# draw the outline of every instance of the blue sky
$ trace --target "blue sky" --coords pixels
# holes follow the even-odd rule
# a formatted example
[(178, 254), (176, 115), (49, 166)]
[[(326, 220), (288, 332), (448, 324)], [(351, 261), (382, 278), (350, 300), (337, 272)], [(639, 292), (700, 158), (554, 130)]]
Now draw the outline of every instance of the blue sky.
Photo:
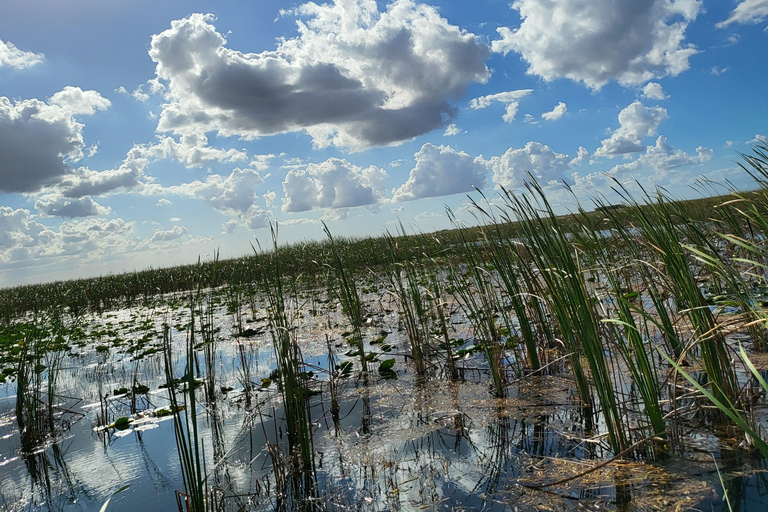
[(768, 1), (620, 0), (410, 1), (337, 0), (326, 4), (272, 1), (6, 0), (0, 18), (0, 286), (91, 276), (197, 261), (219, 251), (223, 257), (247, 254), (254, 239), (266, 240), (271, 222), (279, 223), (281, 242), (321, 238), (323, 220), (337, 235), (378, 235), (403, 223), (408, 229), (425, 231), (448, 227), (446, 205), (467, 223), (473, 220), (465, 198), (477, 187), (492, 199), (501, 186), (518, 191), (529, 173), (545, 186), (551, 200), (569, 206), (561, 182), (569, 183), (580, 198), (610, 194), (611, 180), (663, 187), (680, 196), (695, 196), (698, 177), (750, 186), (734, 161), (766, 132), (768, 71), (763, 57), (768, 41)]

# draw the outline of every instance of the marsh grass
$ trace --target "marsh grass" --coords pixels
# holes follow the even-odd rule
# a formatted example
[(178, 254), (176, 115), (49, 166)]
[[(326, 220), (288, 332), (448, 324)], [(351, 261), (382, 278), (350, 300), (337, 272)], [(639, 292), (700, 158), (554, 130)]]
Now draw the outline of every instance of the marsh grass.
[[(459, 358), (483, 353), (481, 379), (489, 384), (491, 398), (481, 393), (498, 413), (498, 421), (485, 437), (500, 450), (487, 458), (487, 470), (475, 493), (500, 487), (508, 460), (512, 420), (502, 404), (513, 401), (522, 384), (558, 381), (575, 418), (569, 428), (583, 435), (581, 457), (610, 452), (616, 457), (655, 460), (674, 455), (674, 442), (686, 443), (680, 433), (691, 427), (716, 435), (729, 420), (767, 457), (766, 438), (754, 416), (761, 398), (754, 389), (768, 391), (768, 385), (747, 354), (729, 335), (747, 336), (755, 348), (765, 347), (768, 295), (768, 151), (764, 144), (743, 164), (763, 189), (699, 203), (684, 203), (661, 191), (635, 193), (616, 184), (622, 206), (595, 199), (595, 211), (587, 211), (576, 201), (576, 211), (559, 217), (542, 187), (532, 181), (520, 195), (503, 189), (500, 198), (470, 204), (480, 227), (462, 227), (450, 213), (456, 230), (425, 236), (390, 235), (361, 241), (334, 237), (325, 225), (326, 241), (279, 247), (275, 226), (270, 249), (233, 261), (214, 260), (176, 269), (131, 274), (127, 277), (51, 287), (51, 296), (65, 304), (56, 311), (41, 309), (22, 318), (7, 315), (2, 329), (8, 379), (16, 377), (18, 421), (27, 446), (36, 446), (57, 429), (52, 420), (62, 355), (72, 343), (84, 348), (90, 335), (102, 362), (122, 350), (111, 327), (97, 325), (84, 335), (78, 318), (122, 304), (146, 304), (149, 312), (133, 319), (141, 337), (125, 342), (133, 363), (141, 357), (153, 337), (152, 312), (162, 302), (189, 307), (189, 323), (174, 330), (187, 333), (182, 354), (174, 354), (170, 325), (163, 326), (162, 354), (184, 487), (178, 502), (181, 509), (200, 512), (217, 508), (225, 481), (209, 480), (199, 410), (207, 409), (212, 443), (213, 470), (226, 461), (224, 420), (216, 406), (226, 375), (217, 374), (224, 340), (219, 329), (230, 321), (239, 381), (243, 384), (250, 430), (259, 420), (273, 472), (266, 480), (276, 483), (277, 508), (313, 507), (321, 495), (316, 458), (312, 407), (324, 399), (311, 386), (326, 387), (309, 373), (325, 371), (336, 440), (344, 443), (346, 427), (360, 415), (359, 445), (370, 446), (379, 416), (371, 416), (370, 403), (383, 390), (403, 391), (383, 378), (406, 376), (414, 368), (413, 389), (436, 384), (439, 373), (456, 382), (477, 368)], [(253, 357), (241, 339), (249, 309), (252, 323), (266, 321), (276, 367), (270, 376), (278, 391), (265, 384), (256, 396), (250, 367)], [(380, 360), (385, 329), (374, 340), (372, 327), (395, 317), (402, 328), (400, 356), (414, 365), (393, 372), (394, 359)], [(327, 346), (328, 369), (310, 365), (304, 358), (304, 327), (319, 327), (311, 334)], [(416, 393), (413, 404), (425, 426), (431, 425), (429, 394)], [(0, 303), (16, 308), (32, 300), (28, 289), (0, 295)], [(453, 420), (456, 443), (472, 440), (458, 405)], [(155, 287), (162, 292), (189, 287), (187, 294), (163, 297), (152, 294), (158, 279), (171, 281)], [(545, 419), (531, 426), (534, 437), (546, 437)], [(137, 363), (131, 385), (132, 411), (136, 409)], [(363, 382), (344, 385), (357, 366)], [(699, 411), (709, 400), (721, 412), (717, 415)], [(617, 477), (617, 501), (625, 499), (625, 484)], [(342, 417), (350, 391), (358, 399)], [(694, 388), (677, 386), (681, 374)], [(373, 375), (369, 366), (378, 360), (380, 373)], [(338, 323), (347, 331), (338, 339)]]
[(397, 261), (397, 243), (389, 233), (385, 237), (389, 242), (389, 250), (393, 261), (391, 269), (387, 274), (387, 279), (393, 294), (396, 298), (399, 309), (399, 316), (404, 325), (408, 337), (412, 358), (418, 375), (425, 376), (430, 365), (429, 359), (432, 351), (430, 346), (431, 332), (431, 316), (430, 305), (424, 285), (427, 281), (427, 268), (412, 261), (406, 261), (401, 263)]
[(298, 340), (299, 317), (302, 308), (299, 302), (298, 286), (295, 280), (290, 281), (287, 290), (277, 249), (277, 227), (272, 228), (273, 256), (269, 261), (269, 272), (263, 282), (264, 290), (268, 305), (270, 333), (276, 358), (277, 372), (285, 417), (285, 426), (288, 434), (291, 475), (301, 475), (299, 491), (308, 497), (314, 489), (313, 476), (315, 468), (310, 405), (309, 401), (311, 393), (308, 384), (308, 377)]
[(352, 330), (352, 339), (361, 367), (364, 378), (367, 379), (368, 371), (368, 359), (365, 349), (363, 333), (363, 326), (365, 319), (364, 305), (360, 295), (354, 275), (343, 259), (342, 249), (333, 236), (327, 226), (323, 224), (325, 234), (329, 240), (332, 258), (331, 269), (333, 277), (329, 274), (329, 280), (328, 284), (329, 294), (338, 300)]
[[(185, 366), (183, 375), (177, 379), (175, 375), (170, 325), (165, 324), (163, 332), (163, 350), (164, 370), (168, 385), (168, 397), (171, 408), (175, 413), (173, 417), (175, 438), (182, 474), (184, 494), (177, 493), (177, 502), (180, 512), (206, 512), (211, 511), (208, 484), (205, 469), (205, 454), (198, 422), (196, 391), (197, 383), (194, 377), (195, 315), (194, 308), (190, 307), (190, 325), (187, 335), (185, 349)], [(179, 394), (182, 398), (179, 402)]]

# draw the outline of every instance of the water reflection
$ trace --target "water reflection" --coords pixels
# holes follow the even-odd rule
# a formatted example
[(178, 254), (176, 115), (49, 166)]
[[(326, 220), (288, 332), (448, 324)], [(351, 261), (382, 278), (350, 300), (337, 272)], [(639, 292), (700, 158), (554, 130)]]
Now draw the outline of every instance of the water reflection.
[[(307, 362), (329, 371), (316, 376), (312, 387), (323, 391), (309, 401), (316, 464), (308, 471), (296, 471), (289, 451), (282, 403), (275, 385), (259, 386), (274, 368), (271, 341), (259, 334), (248, 338), (220, 338), (214, 348), (193, 362), (206, 385), (198, 389), (202, 444), (214, 508), (229, 511), (252, 510), (426, 510), (447, 511), (461, 508), (493, 511), (550, 509), (573, 510), (587, 506), (621, 511), (663, 509), (687, 492), (691, 507), (720, 509), (722, 502), (715, 497), (720, 490), (711, 461), (698, 462), (696, 474), (671, 464), (645, 465), (633, 463), (611, 465), (566, 485), (535, 489), (529, 485), (553, 482), (589, 469), (606, 455), (590, 420), (570, 398), (569, 384), (553, 376), (533, 377), (511, 387), (504, 399), (490, 395), (485, 374), (466, 361), (466, 381), (441, 380), (439, 375), (417, 380), (409, 364), (398, 356), (396, 380), (382, 380), (377, 374), (341, 376), (333, 336), (319, 337), (317, 328), (304, 350)], [(161, 360), (156, 354), (138, 358), (111, 348), (105, 351), (63, 356), (56, 382), (61, 393), (83, 398), (82, 402), (56, 400), (46, 413), (46, 423), (54, 418), (58, 435), (46, 444), (27, 443), (15, 415), (15, 391), (7, 387), (0, 405), (0, 505), (10, 510), (98, 511), (112, 491), (130, 482), (131, 488), (110, 503), (110, 510), (175, 510), (174, 492), (183, 487), (171, 420), (140, 415), (168, 405)], [(734, 511), (749, 512), (763, 510), (768, 494), (764, 461), (714, 445)], [(690, 432), (681, 430), (670, 440), (679, 442), (677, 458), (689, 456)], [(96, 428), (113, 423), (122, 416), (137, 419), (125, 430)], [(179, 371), (187, 365), (183, 354), (172, 362)], [(387, 343), (403, 342), (393, 332)], [(711, 437), (704, 437), (699, 446), (712, 443)], [(140, 384), (150, 389), (142, 394)]]

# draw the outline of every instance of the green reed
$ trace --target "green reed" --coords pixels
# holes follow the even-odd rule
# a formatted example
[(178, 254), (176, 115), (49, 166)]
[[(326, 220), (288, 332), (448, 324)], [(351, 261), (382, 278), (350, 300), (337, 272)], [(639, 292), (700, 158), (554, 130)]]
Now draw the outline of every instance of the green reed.
[[(187, 332), (185, 352), (186, 358), (184, 372), (180, 378), (175, 377), (170, 325), (166, 323), (163, 330), (163, 354), (164, 370), (167, 381), (169, 402), (173, 415), (175, 440), (180, 461), (185, 492), (183, 498), (177, 491), (177, 503), (181, 512), (185, 508), (187, 512), (209, 512), (210, 507), (208, 483), (205, 471), (205, 454), (197, 418), (196, 381), (194, 377), (195, 315), (194, 307), (190, 307), (190, 324)], [(179, 401), (179, 393), (183, 398)]]
[(730, 363), (724, 338), (703, 295), (684, 245), (685, 241), (680, 225), (687, 225), (686, 217), (675, 211), (674, 204), (659, 190), (654, 199), (644, 191), (644, 203), (641, 203), (623, 188), (619, 192), (632, 212), (641, 235), (641, 240), (647, 244), (648, 251), (655, 256), (664, 267), (664, 272), (678, 309), (683, 311), (693, 327), (693, 336), (696, 344), (700, 347), (702, 360), (707, 376), (714, 384), (716, 396), (736, 401), (738, 394), (738, 385), (735, 373)]
[(347, 266), (342, 256), (342, 247), (333, 237), (327, 225), (323, 224), (324, 230), (330, 244), (331, 254), (331, 267), (336, 279), (329, 279), (329, 295), (336, 297), (341, 305), (344, 314), (347, 318), (351, 326), (353, 343), (358, 355), (363, 375), (368, 376), (368, 359), (366, 355), (362, 328), (365, 320), (364, 305), (359, 293), (353, 272)]
[(428, 368), (429, 347), (431, 334), (430, 325), (430, 318), (431, 314), (428, 299), (422, 284), (426, 282), (425, 269), (414, 261), (397, 262), (397, 245), (391, 235), (384, 236), (390, 242), (389, 250), (393, 261), (392, 266), (387, 273), (387, 278), (392, 292), (397, 300), (400, 318), (405, 327), (411, 350), (411, 355), (418, 375), (425, 375)]
[(310, 491), (314, 466), (314, 458), (311, 417), (309, 403), (310, 394), (302, 355), (298, 340), (298, 322), (301, 308), (298, 302), (298, 290), (296, 280), (291, 281), (289, 290), (285, 288), (285, 279), (281, 270), (281, 260), (278, 252), (277, 227), (273, 227), (272, 232), (273, 251), (268, 261), (269, 270), (262, 282), (269, 309), (269, 324), (276, 360), (279, 387), (282, 397), (288, 436), (290, 457), (294, 473), (304, 477), (303, 491)]
[(604, 334), (599, 315), (595, 308), (594, 298), (588, 291), (583, 274), (584, 270), (578, 253), (570, 241), (570, 232), (555, 213), (540, 186), (536, 182), (527, 184), (529, 195), (521, 196), (503, 190), (504, 208), (508, 209), (510, 216), (518, 219), (519, 234), (525, 259), (537, 268), (538, 274), (546, 290), (545, 299), (567, 349), (570, 354), (571, 366), (585, 410), (590, 417), (595, 411), (590, 387), (581, 360), (583, 356), (586, 360), (590, 371), (593, 389), (597, 395), (607, 430), (609, 444), (616, 454), (628, 448), (627, 429), (623, 416), (621, 404), (617, 399), (612, 379), (610, 366), (603, 343)]
[[(497, 314), (502, 317), (507, 333), (511, 332), (510, 328), (511, 324), (505, 310), (500, 307), (501, 302), (490, 273), (477, 258), (479, 254), (474, 244), (467, 239), (463, 229), (458, 229), (456, 242), (462, 253), (464, 263), (460, 266), (451, 266), (449, 276), (451, 291), (473, 327), (476, 339), (475, 345), (480, 345), (486, 358), (491, 376), (493, 391), (496, 396), (503, 396), (507, 380), (503, 342), (502, 328), (496, 321)], [(449, 210), (449, 215), (455, 223), (455, 219)], [(461, 267), (466, 268), (465, 273)]]

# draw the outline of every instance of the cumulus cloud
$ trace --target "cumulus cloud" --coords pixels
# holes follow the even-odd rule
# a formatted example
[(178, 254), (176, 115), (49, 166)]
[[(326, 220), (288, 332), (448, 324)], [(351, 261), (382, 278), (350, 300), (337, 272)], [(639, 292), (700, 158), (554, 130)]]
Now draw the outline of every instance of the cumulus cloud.
[(79, 221), (65, 221), (57, 228), (50, 228), (36, 221), (28, 209), (15, 209), (5, 206), (0, 206), (0, 262), (6, 263), (33, 262), (39, 263), (46, 258), (56, 257), (58, 264), (67, 259), (77, 258), (82, 261), (100, 260), (106, 256), (124, 252), (133, 248), (135, 244), (130, 238), (135, 226), (132, 222), (126, 222), (122, 219), (107, 219), (94, 217)]
[(573, 168), (576, 167), (585, 161), (586, 161), (589, 156), (589, 151), (585, 148), (580, 146), (577, 151), (577, 155), (574, 159), (569, 162), (569, 167)]
[(157, 154), (156, 158), (171, 158), (181, 163), (187, 167), (200, 167), (211, 161), (222, 162), (235, 162), (248, 160), (246, 152), (232, 148), (226, 150), (212, 147), (208, 145), (208, 137), (202, 133), (181, 135), (178, 141), (172, 137), (160, 137), (158, 142), (151, 145), (151, 150)]
[(717, 24), (717, 27), (722, 28), (726, 27), (733, 23), (746, 24), (756, 24), (761, 22), (768, 18), (768, 0), (742, 0), (731, 12), (727, 19)]
[(71, 198), (65, 197), (55, 194), (47, 194), (37, 200), (34, 206), (40, 213), (46, 216), (55, 216), (67, 218), (85, 217), (101, 215), (105, 215), (111, 212), (111, 209), (103, 206), (94, 201), (90, 196), (86, 196), (78, 198)]
[(153, 235), (150, 240), (150, 243), (161, 243), (176, 240), (183, 237), (188, 233), (188, 229), (183, 226), (175, 225), (169, 230), (164, 230), (156, 229)]
[(669, 145), (665, 136), (658, 136), (655, 145), (646, 147), (646, 152), (637, 159), (631, 162), (614, 166), (609, 172), (612, 174), (620, 174), (635, 173), (643, 171), (654, 171), (658, 176), (676, 168), (708, 161), (712, 158), (713, 150), (702, 146), (697, 147), (695, 156), (688, 154), (681, 150), (675, 149)]
[(512, 51), (519, 53), (529, 66), (528, 73), (539, 76), (548, 81), (563, 77), (583, 83), (593, 89), (599, 89), (613, 79), (624, 85), (639, 84), (654, 78), (679, 74), (689, 68), (689, 58), (698, 52), (693, 46), (684, 42), (687, 26), (701, 12), (701, 2), (697, 0), (640, 0), (628, 2), (612, 0), (516, 0), (511, 7), (519, 12), (522, 22), (518, 28), (501, 27), (497, 29), (501, 38), (492, 42), (492, 51), (506, 54)]
[(0, 40), (0, 68), (6, 66), (17, 69), (24, 69), (40, 63), (44, 60), (44, 54), (19, 50), (13, 43)]
[(643, 87), (642, 92), (643, 97), (650, 99), (657, 100), (664, 100), (669, 97), (664, 93), (662, 86), (656, 82), (649, 82)]
[(487, 107), (496, 102), (507, 104), (514, 102), (530, 94), (534, 90), (530, 89), (524, 89), (520, 90), (509, 91), (473, 98), (470, 102), (470, 108), (475, 109), (482, 109)]
[(595, 156), (602, 157), (611, 157), (642, 151), (646, 148), (642, 143), (643, 138), (655, 135), (661, 122), (667, 117), (667, 110), (661, 107), (648, 107), (636, 100), (621, 111), (618, 117), (620, 125), (609, 138), (602, 141), (601, 146), (595, 152)]
[(552, 111), (543, 113), (541, 117), (546, 120), (552, 121), (560, 119), (567, 111), (567, 105), (563, 102), (559, 102)]
[(34, 192), (61, 179), (61, 177), (71, 172), (70, 163), (76, 162), (82, 158), (85, 145), (82, 131), (83, 125), (74, 120), (70, 112), (57, 105), (50, 105), (36, 99), (12, 101), (6, 97), (0, 97), (0, 170), (0, 192)]
[[(521, 149), (509, 148), (501, 157), (492, 157), (489, 162), (493, 172), (493, 181), (498, 186), (502, 186), (509, 189), (519, 187), (526, 181), (530, 180), (529, 173), (539, 182), (545, 185), (553, 181), (561, 181), (570, 178), (570, 163), (568, 155), (555, 152), (549, 146), (536, 142), (529, 142)], [(579, 155), (583, 155), (580, 150)]]
[(394, 192), (392, 201), (407, 201), (427, 197), (441, 196), (473, 191), (473, 187), (482, 188), (487, 187), (487, 166), (481, 157), (474, 158), (465, 152), (457, 151), (449, 146), (436, 146), (427, 142), (415, 155), (416, 164), (410, 172), (408, 180)]
[(96, 91), (92, 90), (83, 91), (80, 87), (66, 86), (63, 90), (56, 93), (48, 100), (50, 104), (59, 106), (64, 110), (74, 115), (92, 115), (99, 110), (105, 110), (111, 106), (111, 102)]
[(216, 174), (208, 175), (204, 181), (196, 180), (192, 182), (165, 188), (157, 186), (147, 188), (146, 193), (179, 195), (201, 199), (222, 214), (233, 216), (242, 221), (245, 225), (254, 229), (268, 225), (270, 217), (269, 213), (257, 205), (257, 188), (265, 182), (259, 172), (253, 169), (247, 169), (236, 168), (227, 176)]
[(450, 102), (461, 98), (468, 84), (485, 81), (490, 74), (484, 63), (489, 51), (475, 36), (449, 24), (434, 8), (407, 0), (397, 0), (380, 13), (374, 0), (336, 1), (326, 4), (307, 3), (296, 9), (298, 37), (279, 41), (276, 50), (259, 53), (244, 53), (227, 47), (225, 37), (215, 29), (213, 15), (197, 14), (172, 22), (171, 28), (152, 37), (149, 54), (156, 64), (156, 75), (168, 88), (158, 126), (158, 130), (180, 134), (214, 131), (221, 135), (251, 138), (283, 132), (304, 130), (312, 136), (317, 147), (333, 145), (355, 149), (399, 143), (442, 126), (455, 114)]
[(283, 182), (284, 198), (282, 210), (286, 212), (299, 212), (317, 209), (331, 209), (370, 205), (380, 202), (384, 195), (384, 181), (387, 176), (386, 171), (375, 166), (370, 166), (364, 169), (351, 163), (344, 159), (331, 158), (323, 162), (309, 164), (304, 168), (295, 168), (288, 172)]
[(511, 123), (516, 116), (517, 111), (519, 107), (519, 100), (532, 92), (532, 89), (523, 89), (498, 93), (475, 98), (470, 101), (470, 108), (477, 110), (486, 108), (496, 102), (505, 104), (505, 113), (501, 118), (506, 122)]
[(150, 183), (154, 180), (145, 173), (148, 166), (155, 161), (168, 158), (179, 162), (189, 168), (200, 167), (209, 162), (213, 161), (225, 163), (248, 160), (247, 154), (243, 151), (232, 149), (220, 149), (209, 146), (206, 134), (190, 134), (175, 138), (167, 136), (158, 137), (157, 142), (145, 144), (135, 144), (128, 152), (124, 160), (118, 168), (101, 171), (96, 171), (83, 167), (74, 170), (60, 181), (56, 188), (65, 196), (74, 198), (89, 195), (103, 195), (119, 189), (127, 191), (140, 188), (147, 194), (158, 194), (163, 188)]
[(448, 126), (444, 132), (443, 136), (454, 136), (463, 133), (461, 129), (454, 123), (453, 123)]

